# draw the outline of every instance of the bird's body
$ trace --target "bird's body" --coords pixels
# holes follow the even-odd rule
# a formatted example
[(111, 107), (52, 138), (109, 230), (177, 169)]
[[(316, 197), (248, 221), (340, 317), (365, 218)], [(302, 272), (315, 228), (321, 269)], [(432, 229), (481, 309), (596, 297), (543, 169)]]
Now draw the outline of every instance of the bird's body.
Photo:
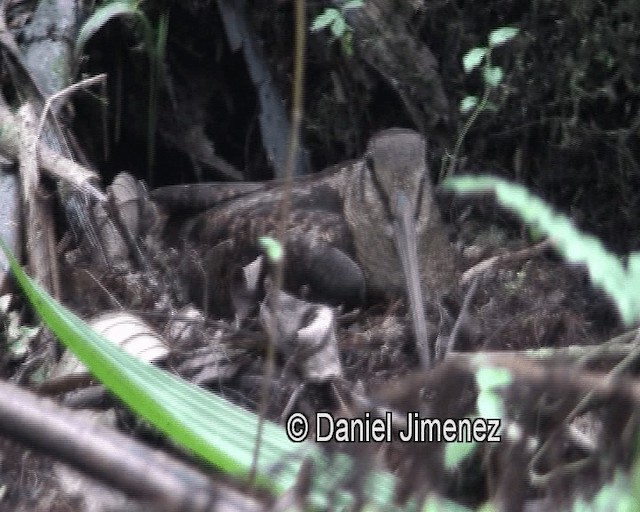
[[(326, 297), (333, 303), (357, 303), (365, 289), (378, 295), (396, 295), (407, 288), (406, 272), (414, 272), (398, 252), (398, 243), (403, 244), (404, 237), (411, 239), (417, 253), (417, 275), (409, 276), (429, 294), (438, 295), (453, 284), (455, 271), (454, 258), (435, 202), (425, 157), (425, 140), (415, 131), (395, 128), (383, 131), (372, 138), (362, 158), (333, 166), (320, 173), (295, 179), (291, 191), (291, 208), (286, 231), (286, 272), (297, 275), (295, 281), (305, 280), (320, 298)], [(279, 208), (284, 186), (279, 182), (252, 183), (198, 185), (194, 188), (167, 187), (154, 192), (154, 198), (169, 202), (213, 207), (195, 217), (184, 229), (184, 235), (195, 246), (202, 248), (204, 268), (214, 268), (212, 280), (228, 271), (229, 264), (246, 264), (258, 254), (258, 236), (276, 236)]]

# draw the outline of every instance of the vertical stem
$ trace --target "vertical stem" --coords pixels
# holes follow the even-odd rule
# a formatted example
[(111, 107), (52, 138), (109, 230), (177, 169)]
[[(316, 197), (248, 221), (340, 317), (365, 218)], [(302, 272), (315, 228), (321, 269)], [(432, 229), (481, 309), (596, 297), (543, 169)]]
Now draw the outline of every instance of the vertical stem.
[[(290, 208), (290, 200), (294, 167), (298, 157), (300, 131), (304, 108), (303, 103), (305, 61), (306, 29), (306, 9), (305, 0), (294, 0), (294, 63), (292, 89), (291, 124), (286, 164), (284, 175), (284, 188), (280, 207), (277, 234), (278, 241), (284, 249), (286, 231), (288, 223)], [(255, 481), (264, 424), (270, 393), (269, 393), (274, 372), (274, 365), (275, 337), (278, 333), (274, 325), (267, 327), (268, 341), (265, 370), (265, 381), (259, 407), (259, 420), (250, 475), (250, 481)], [(284, 257), (277, 262), (275, 270), (273, 287), (274, 293), (273, 310), (277, 312), (279, 305), (279, 293), (282, 287), (284, 268)], [(277, 314), (270, 317), (272, 322), (276, 322)], [(287, 254), (285, 249), (282, 254)]]
[[(454, 174), (459, 152), (460, 152), (461, 146), (466, 136), (468, 131), (479, 115), (486, 107), (491, 89), (491, 85), (485, 81), (485, 85), (482, 98), (478, 103), (470, 116), (464, 125), (456, 141), (456, 144), (453, 152), (450, 158), (449, 166), (445, 170), (444, 163), (442, 166), (438, 181), (440, 182)], [(485, 64), (485, 68), (489, 68), (491, 65), (490, 52), (487, 52)]]

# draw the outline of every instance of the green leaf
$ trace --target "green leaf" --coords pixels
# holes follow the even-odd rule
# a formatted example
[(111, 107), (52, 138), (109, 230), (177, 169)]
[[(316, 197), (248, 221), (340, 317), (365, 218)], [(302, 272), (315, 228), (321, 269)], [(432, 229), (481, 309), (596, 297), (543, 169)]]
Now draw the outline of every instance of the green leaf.
[[(58, 339), (68, 347), (87, 367), (96, 378), (133, 410), (175, 441), (217, 466), (232, 474), (246, 475), (251, 465), (251, 451), (255, 438), (257, 418), (246, 411), (173, 375), (138, 360), (103, 338), (73, 314), (58, 304), (23, 272), (13, 257), (7, 254), (13, 273), (35, 309)], [(292, 454), (306, 447), (292, 444), (275, 424), (268, 423), (265, 427), (265, 455), (274, 450), (282, 455), (287, 451)], [(295, 478), (296, 467), (289, 467), (290, 475), (283, 474), (285, 479)], [(279, 484), (273, 481), (276, 488), (285, 483), (282, 479)]]
[[(470, 512), (470, 509), (454, 503), (447, 501), (433, 493), (429, 493), (421, 509), (416, 509), (422, 512)], [(409, 505), (398, 510), (406, 510), (410, 511), (415, 509)]]
[(445, 444), (444, 455), (444, 465), (447, 470), (453, 470), (464, 460), (474, 453), (477, 448), (477, 442), (452, 442)]
[(104, 4), (96, 9), (83, 25), (79, 32), (76, 42), (76, 55), (80, 55), (87, 41), (92, 37), (109, 21), (115, 17), (120, 16), (139, 15), (138, 2), (134, 0), (118, 0)]
[(259, 245), (263, 248), (269, 260), (275, 263), (279, 262), (283, 256), (283, 249), (281, 244), (276, 240), (270, 237), (263, 236), (258, 239)]
[(482, 47), (478, 47), (472, 49), (463, 56), (463, 66), (464, 72), (468, 74), (477, 67), (478, 67), (487, 53), (489, 49)]
[(501, 45), (515, 37), (519, 31), (519, 29), (511, 27), (501, 27), (492, 31), (489, 35), (488, 41), (490, 48), (494, 48)]
[(342, 10), (344, 11), (352, 9), (356, 9), (361, 7), (364, 5), (362, 0), (351, 0), (347, 2), (342, 6)]
[(512, 381), (512, 373), (507, 369), (488, 366), (482, 366), (476, 371), (475, 375), (476, 385), (480, 391), (489, 391), (499, 387), (508, 386)]
[(569, 261), (584, 264), (593, 283), (603, 289), (614, 301), (622, 319), (627, 325), (640, 318), (640, 254), (631, 253), (626, 269), (616, 255), (607, 251), (599, 240), (578, 230), (566, 216), (557, 213), (540, 199), (532, 195), (523, 187), (496, 178), (485, 176), (473, 177), (448, 178), (442, 186), (463, 193), (493, 191), (501, 204), (517, 213), (524, 221), (547, 235), (554, 243), (559, 252)]
[[(150, 51), (149, 85), (147, 135), (147, 156), (148, 182), (153, 182), (153, 172), (155, 164), (157, 121), (157, 116), (159, 87), (165, 77), (163, 75), (168, 33), (169, 17), (170, 12), (169, 8), (165, 8), (160, 14), (157, 27), (154, 46)], [(154, 36), (150, 33), (147, 37), (150, 39)]]
[[(27, 276), (0, 238), (0, 247), (5, 253), (13, 274), (36, 311), (56, 337), (83, 362), (95, 377), (132, 410), (180, 445), (229, 474), (244, 477), (248, 475), (252, 464), (258, 421), (256, 415), (176, 376), (139, 360), (103, 338), (75, 315), (59, 304)], [(326, 510), (330, 502), (340, 508), (349, 508), (353, 503), (353, 497), (343, 492), (335, 493), (335, 477), (346, 478), (353, 461), (346, 455), (336, 455), (330, 460), (311, 442), (293, 443), (282, 428), (266, 420), (263, 430), (262, 448), (257, 471), (257, 482), (280, 495), (296, 483), (303, 458), (310, 457), (315, 472), (310, 495), (310, 505)], [(382, 508), (387, 508), (393, 499), (394, 478), (388, 473), (372, 472), (366, 477), (365, 492), (371, 502)]]
[(472, 110), (477, 106), (478, 102), (478, 98), (475, 96), (467, 96), (461, 100), (460, 104), (459, 109), (462, 114), (466, 114)]
[(346, 31), (347, 27), (346, 21), (343, 16), (340, 16), (335, 19), (330, 28), (333, 36), (337, 38), (341, 38)]
[(488, 502), (483, 504), (480, 508), (478, 508), (476, 512), (498, 512), (503, 509), (491, 502)]
[(342, 50), (347, 57), (350, 58), (352, 57), (354, 52), (353, 49), (353, 35), (351, 31), (347, 31), (340, 39)]
[(504, 407), (502, 398), (496, 393), (488, 391), (481, 391), (478, 395), (476, 403), (477, 405), (477, 410), (480, 417), (490, 419), (501, 419), (504, 415)]
[(496, 87), (501, 81), (503, 77), (503, 70), (499, 67), (485, 67), (483, 70), (483, 79), (485, 83), (492, 87)]
[(310, 31), (315, 32), (321, 30), (334, 23), (335, 20), (341, 17), (340, 13), (337, 9), (333, 8), (327, 8), (319, 15), (315, 18), (311, 26)]

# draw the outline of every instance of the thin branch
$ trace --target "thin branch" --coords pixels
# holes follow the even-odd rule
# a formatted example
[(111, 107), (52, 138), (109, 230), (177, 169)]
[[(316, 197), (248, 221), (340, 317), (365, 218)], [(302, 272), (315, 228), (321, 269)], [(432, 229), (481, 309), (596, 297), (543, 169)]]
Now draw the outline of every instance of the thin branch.
[[(106, 201), (106, 195), (93, 184), (99, 180), (96, 173), (54, 151), (41, 142), (38, 146), (38, 155), (41, 168), (55, 178), (64, 180), (74, 187), (88, 193), (99, 201)], [(0, 152), (9, 159), (14, 161), (19, 159), (20, 147), (20, 139), (19, 122), (6, 104), (3, 98), (0, 94)]]
[(229, 510), (263, 510), (255, 501), (222, 484), (216, 483), (192, 467), (158, 450), (154, 450), (116, 431), (91, 423), (81, 415), (68, 411), (49, 400), (41, 398), (17, 386), (0, 381), (0, 433), (65, 462), (80, 470), (97, 478), (132, 496), (154, 502), (154, 510), (169, 510), (198, 511), (223, 509), (226, 504)]
[(40, 141), (41, 136), (46, 120), (48, 114), (54, 101), (72, 94), (79, 89), (85, 89), (97, 83), (105, 84), (107, 75), (105, 73), (84, 79), (61, 90), (50, 96), (46, 101), (40, 116), (38, 127), (36, 133), (36, 140)]
[(480, 275), (492, 268), (504, 263), (530, 258), (538, 255), (547, 249), (553, 247), (550, 239), (546, 239), (533, 246), (517, 251), (494, 256), (486, 259), (480, 262), (464, 272), (460, 278), (460, 284), (467, 284), (475, 277)]
[[(292, 88), (292, 120), (284, 178), (284, 188), (280, 205), (280, 212), (277, 234), (278, 242), (284, 247), (290, 209), (290, 200), (294, 168), (299, 145), (299, 134), (303, 113), (303, 100), (305, 63), (306, 25), (305, 0), (295, 0), (294, 5), (295, 42), (294, 53), (294, 70)], [(278, 315), (272, 315), (272, 325), (267, 328), (268, 340), (265, 374), (265, 384), (262, 389), (262, 394), (259, 406), (259, 420), (250, 478), (252, 482), (255, 477), (257, 468), (264, 424), (269, 398), (269, 391), (274, 372), (275, 341), (274, 337), (276, 333), (275, 322)], [(284, 270), (284, 258), (280, 258), (276, 265), (274, 276), (274, 296), (273, 311), (278, 311), (279, 305), (279, 293), (282, 287)]]

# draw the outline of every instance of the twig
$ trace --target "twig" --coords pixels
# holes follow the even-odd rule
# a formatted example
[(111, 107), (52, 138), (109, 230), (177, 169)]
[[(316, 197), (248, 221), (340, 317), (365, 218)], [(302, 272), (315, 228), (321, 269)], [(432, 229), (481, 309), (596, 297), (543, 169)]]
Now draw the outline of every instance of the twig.
[(31, 103), (25, 103), (18, 112), (20, 140), (19, 161), (20, 177), (22, 184), (22, 203), (24, 207), (24, 219), (28, 262), (36, 282), (43, 287), (56, 298), (60, 299), (60, 289), (55, 241), (54, 228), (52, 220), (51, 204), (47, 200), (40, 185), (37, 158), (37, 141), (34, 130), (35, 120), (35, 113)]
[[(615, 383), (617, 378), (621, 376), (629, 367), (637, 361), (640, 354), (640, 329), (638, 329), (631, 345), (631, 349), (628, 354), (609, 371), (603, 381), (607, 384)], [(530, 470), (535, 477), (531, 481), (538, 485), (547, 481), (551, 473), (547, 475), (541, 475), (534, 472), (534, 468), (542, 456), (547, 452), (556, 436), (551, 435), (532, 458), (529, 464)], [(586, 411), (589, 405), (597, 393), (597, 389), (591, 389), (586, 394), (564, 419), (563, 424), (567, 426), (579, 415)], [(634, 396), (636, 403), (640, 400)]]
[(445, 347), (441, 347), (437, 354), (438, 358), (442, 357), (444, 359), (453, 351), (461, 329), (467, 320), (468, 321), (471, 302), (475, 296), (480, 279), (476, 277), (471, 284), (465, 295), (460, 311), (452, 329), (447, 345)]
[(73, 93), (79, 89), (83, 89), (92, 86), (97, 83), (105, 84), (107, 75), (105, 73), (84, 79), (61, 90), (50, 96), (47, 99), (42, 110), (36, 134), (36, 140), (40, 141), (41, 136), (46, 120), (48, 114), (54, 101), (60, 98), (65, 97)]
[(636, 404), (640, 404), (640, 383), (631, 379), (613, 379), (608, 375), (601, 372), (581, 371), (573, 371), (569, 368), (545, 367), (538, 362), (530, 359), (511, 355), (502, 355), (496, 352), (489, 356), (480, 352), (464, 361), (449, 357), (438, 367), (439, 373), (432, 372), (433, 375), (424, 375), (428, 381), (441, 376), (445, 372), (450, 371), (454, 368), (465, 373), (474, 372), (479, 368), (487, 366), (505, 368), (511, 373), (514, 382), (519, 382), (523, 384), (542, 385), (553, 387), (565, 387), (568, 392), (583, 393), (592, 393), (604, 399), (614, 396), (619, 396), (631, 400)]
[(509, 262), (530, 258), (541, 253), (552, 246), (550, 239), (546, 239), (533, 246), (517, 251), (491, 257), (482, 261), (465, 271), (460, 278), (460, 284), (465, 285), (474, 277), (487, 271), (493, 267)]
[(91, 424), (83, 417), (11, 384), (0, 382), (0, 434), (20, 441), (30, 447), (53, 456), (135, 497), (152, 501), (154, 510), (181, 510), (198, 511), (223, 509), (225, 504), (231, 510), (263, 510), (256, 501), (220, 483), (213, 483), (211, 479), (195, 469), (159, 450), (154, 450), (120, 433), (98, 425)]
[(453, 351), (447, 355), (447, 360), (468, 361), (480, 355), (491, 358), (518, 357), (529, 358), (538, 362), (543, 362), (549, 360), (576, 360), (583, 365), (587, 361), (596, 361), (601, 362), (611, 360), (622, 359), (635, 349), (635, 344), (632, 342), (636, 334), (635, 329), (622, 334), (598, 345), (576, 345), (556, 348), (550, 347), (517, 351), (495, 351), (461, 352)]
[[(98, 181), (98, 176), (93, 172), (54, 151), (44, 144), (40, 142), (38, 149), (39, 162), (42, 169), (54, 177), (64, 180), (77, 189), (85, 191), (101, 202), (106, 200), (106, 195), (93, 184)], [(18, 160), (20, 151), (20, 139), (19, 122), (16, 117), (7, 106), (1, 94), (0, 96), (0, 153), (12, 160)]]

